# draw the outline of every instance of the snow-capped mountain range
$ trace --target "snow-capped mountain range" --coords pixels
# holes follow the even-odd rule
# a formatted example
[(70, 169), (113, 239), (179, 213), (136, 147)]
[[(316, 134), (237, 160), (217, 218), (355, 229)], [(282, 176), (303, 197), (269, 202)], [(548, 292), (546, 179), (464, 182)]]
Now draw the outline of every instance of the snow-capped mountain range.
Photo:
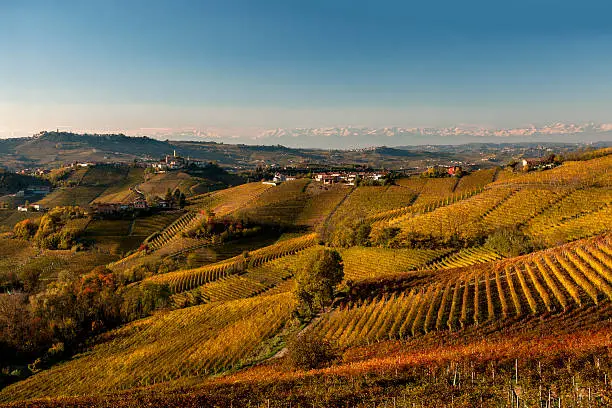
[(294, 147), (345, 148), (387, 145), (394, 146), (425, 144), (456, 144), (476, 142), (505, 143), (528, 142), (581, 142), (612, 141), (612, 123), (564, 123), (558, 122), (540, 126), (532, 125), (514, 128), (491, 128), (468, 125), (462, 125), (451, 127), (370, 127), (348, 126), (310, 128), (277, 128), (273, 129), (251, 128), (186, 128), (140, 129), (124, 132), (129, 135), (148, 136), (159, 139), (182, 140), (204, 140), (220, 142), (268, 145), (277, 144)]

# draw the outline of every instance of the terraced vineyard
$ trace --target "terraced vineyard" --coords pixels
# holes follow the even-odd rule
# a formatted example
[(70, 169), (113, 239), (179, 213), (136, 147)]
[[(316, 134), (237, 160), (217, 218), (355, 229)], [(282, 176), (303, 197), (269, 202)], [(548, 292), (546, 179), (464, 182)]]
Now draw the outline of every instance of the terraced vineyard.
[(264, 192), (274, 186), (269, 185), (257, 182), (254, 182), (218, 191), (197, 196), (190, 199), (190, 209), (199, 209), (197, 210), (207, 209), (212, 211), (218, 216), (226, 216), (254, 201)]
[(125, 166), (101, 165), (95, 165), (87, 168), (85, 172), (79, 180), (79, 185), (84, 186), (114, 186), (122, 184), (128, 173), (129, 169)]
[(360, 186), (355, 189), (347, 198), (336, 212), (332, 220), (333, 223), (344, 218), (368, 217), (374, 214), (392, 210), (399, 207), (403, 208), (411, 205), (418, 195), (409, 189), (397, 186)]
[(366, 247), (351, 247), (353, 248), (339, 250), (341, 254), (344, 264), (344, 271), (346, 280), (358, 281), (366, 279), (372, 279), (380, 277), (388, 276), (417, 269), (426, 265), (433, 260), (444, 256), (449, 250), (407, 249), (372, 248)]
[(414, 204), (419, 205), (423, 204), (425, 205), (435, 203), (446, 197), (452, 196), (456, 186), (459, 181), (459, 179), (452, 177), (448, 177), (444, 178), (431, 178), (427, 180)]
[(189, 228), (197, 223), (203, 216), (194, 212), (187, 212), (169, 225), (160, 232), (148, 240), (146, 243), (151, 251), (157, 250), (165, 245), (179, 233)]
[(347, 195), (351, 193), (351, 189), (342, 185), (328, 186), (323, 186), (317, 183), (312, 183), (308, 187), (306, 192), (308, 196), (307, 201), (297, 217), (295, 224), (300, 225), (312, 226), (320, 225), (342, 201)]
[(458, 330), (470, 326), (507, 319), (563, 312), (567, 309), (612, 301), (612, 239), (609, 235), (576, 242), (560, 247), (505, 261), (483, 265), (476, 269), (464, 268), (436, 278), (428, 285), (416, 287), (406, 292), (382, 294), (371, 300), (350, 302), (319, 320), (312, 328), (315, 332), (343, 346), (349, 346), (367, 342), (411, 337), (437, 330)]
[(249, 362), (255, 355), (258, 346), (266, 339), (278, 332), (291, 315), (294, 305), (292, 294), (283, 293), (276, 295), (259, 297), (192, 307), (160, 314), (127, 325), (102, 336), (91, 350), (55, 367), (41, 372), (23, 381), (4, 388), (0, 393), (0, 401), (62, 395), (88, 395), (114, 391), (178, 379), (207, 375)]
[(282, 257), (256, 267), (247, 269), (244, 274), (231, 275), (205, 284), (189, 291), (178, 293), (172, 296), (172, 302), (175, 307), (180, 308), (203, 303), (232, 300), (254, 296), (283, 284), (294, 275), (299, 268), (303, 266), (311, 253), (320, 247), (314, 246), (295, 254)]
[(37, 203), (45, 207), (52, 208), (58, 206), (79, 206), (85, 208), (101, 194), (106, 188), (102, 186), (77, 186), (75, 187), (63, 187), (56, 189), (40, 200)]
[(439, 201), (426, 204), (407, 206), (380, 212), (367, 217), (368, 221), (373, 222), (387, 222), (391, 224), (398, 223), (417, 214), (422, 214), (433, 211), (438, 208), (449, 205), (468, 198), (474, 195), (481, 193), (483, 189), (478, 189), (471, 191), (453, 195), (439, 200)]
[[(532, 236), (541, 238), (550, 243), (550, 238), (554, 238), (554, 234), (564, 230), (563, 226), (567, 224), (581, 224), (578, 220), (593, 213), (603, 210), (608, 206), (612, 205), (612, 189), (608, 188), (590, 188), (575, 190), (560, 201), (544, 210), (543, 212), (529, 221), (526, 226), (525, 232)], [(570, 234), (572, 237), (581, 238), (579, 234)], [(604, 230), (594, 231), (601, 232)]]
[(255, 268), (282, 257), (294, 254), (317, 244), (318, 240), (317, 234), (309, 234), (301, 237), (283, 241), (276, 244), (253, 251), (249, 253), (248, 257), (239, 256), (220, 262), (199, 268), (187, 270), (182, 270), (154, 276), (147, 279), (145, 281), (168, 284), (173, 293), (178, 293), (190, 290), (209, 282), (214, 281), (234, 274), (243, 273), (247, 268)]
[(85, 233), (88, 236), (96, 237), (105, 236), (117, 237), (118, 236), (127, 236), (130, 228), (131, 220), (92, 220), (87, 226)]
[(143, 181), (144, 173), (144, 168), (138, 167), (130, 167), (125, 177), (122, 181), (112, 185), (102, 192), (95, 202), (101, 202), (122, 203), (131, 202), (140, 196), (132, 188)]
[(433, 211), (418, 215), (409, 215), (392, 219), (386, 224), (402, 228), (397, 241), (401, 241), (403, 234), (409, 234), (414, 232), (426, 235), (430, 234), (445, 237), (455, 234), (462, 236), (471, 236), (481, 231), (480, 220), (514, 195), (516, 191), (509, 188), (497, 188), (486, 190), (467, 199), (459, 201), (453, 204), (437, 208)]
[(473, 247), (471, 248), (466, 248), (448, 255), (422, 266), (422, 269), (442, 269), (462, 267), (499, 260), (503, 257), (492, 250), (482, 247)]
[(178, 171), (151, 175), (145, 182), (139, 184), (138, 189), (148, 196), (159, 197), (164, 197), (168, 189), (172, 191), (178, 189), (189, 197), (191, 188), (202, 182), (203, 180), (193, 177), (186, 173)]
[[(492, 230), (500, 228), (523, 224), (540, 213), (553, 204), (567, 196), (572, 190), (565, 191), (545, 189), (523, 188), (511, 197), (506, 200), (493, 210), (485, 215), (482, 220), (482, 225), (485, 230)], [(507, 214), (512, 214), (511, 218)]]
[(511, 186), (526, 185), (545, 185), (561, 187), (573, 186), (574, 187), (584, 187), (588, 186), (601, 187), (608, 187), (612, 186), (612, 155), (585, 161), (571, 161), (563, 163), (562, 165), (550, 170), (537, 172), (532, 172), (518, 176), (499, 179), (492, 186), (501, 185)]
[(260, 194), (256, 200), (249, 203), (234, 212), (235, 217), (259, 224), (280, 225), (295, 225), (299, 215), (304, 209), (306, 205), (308, 197), (306, 191), (311, 179), (299, 179), (285, 182), (266, 190)]
[(544, 244), (551, 245), (555, 245), (605, 232), (609, 230), (612, 223), (612, 205), (606, 205), (600, 209), (589, 213), (585, 213), (566, 220), (557, 225), (551, 227), (537, 232), (534, 236), (541, 239)]
[(132, 230), (132, 235), (145, 236), (149, 236), (157, 231), (162, 231), (167, 226), (178, 219), (181, 215), (180, 213), (166, 212), (144, 217), (136, 218)]
[(488, 184), (493, 181), (496, 176), (500, 170), (499, 168), (479, 170), (469, 174), (460, 178), (453, 192), (455, 194), (467, 193), (476, 190), (484, 188)]

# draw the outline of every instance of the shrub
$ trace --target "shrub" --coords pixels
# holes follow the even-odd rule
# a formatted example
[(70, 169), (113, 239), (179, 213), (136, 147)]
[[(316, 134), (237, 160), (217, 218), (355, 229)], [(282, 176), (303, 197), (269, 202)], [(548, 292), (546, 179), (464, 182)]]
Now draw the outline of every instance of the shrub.
[(337, 353), (333, 346), (325, 340), (309, 332), (304, 332), (292, 338), (287, 345), (288, 349), (288, 362), (292, 367), (302, 369), (312, 369), (321, 367), (326, 365), (336, 358)]
[(531, 252), (533, 249), (533, 245), (529, 238), (516, 228), (503, 228), (494, 232), (486, 239), (485, 246), (507, 257), (513, 257), (525, 254)]

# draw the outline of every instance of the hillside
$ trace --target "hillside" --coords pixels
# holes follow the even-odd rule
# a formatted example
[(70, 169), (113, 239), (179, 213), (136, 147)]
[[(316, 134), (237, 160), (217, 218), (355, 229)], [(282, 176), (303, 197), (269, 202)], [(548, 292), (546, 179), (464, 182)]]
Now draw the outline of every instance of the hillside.
[[(80, 162), (115, 163), (131, 163), (135, 160), (157, 159), (174, 151), (184, 157), (218, 163), (224, 167), (237, 170), (254, 169), (259, 166), (284, 166), (314, 169), (318, 167), (351, 167), (358, 166), (402, 170), (416, 168), (423, 169), (431, 165), (460, 163), (488, 167), (506, 163), (518, 157), (541, 157), (547, 155), (551, 150), (559, 154), (565, 154), (576, 149), (576, 143), (474, 143), (469, 145), (407, 146), (400, 148), (381, 147), (349, 150), (335, 149), (292, 148), (279, 145), (271, 146), (221, 143), (206, 141), (160, 140), (149, 137), (133, 137), (120, 134), (78, 134), (66, 132), (45, 131), (28, 138), (0, 139), (0, 160), (4, 166), (13, 169), (40, 167), (54, 168), (67, 163)], [(610, 146), (608, 141), (593, 145), (599, 147)], [(461, 143), (460, 139), (449, 138), (450, 143)], [(594, 146), (584, 144), (584, 148), (593, 150)], [(390, 140), (386, 137), (380, 139), (383, 144)], [(421, 143), (429, 143), (426, 139)]]
[[(17, 356), (0, 364), (6, 372), (0, 402), (9, 406), (299, 406), (332, 407), (359, 406), (546, 406), (610, 406), (612, 287), (612, 155), (591, 153), (547, 170), (525, 172), (496, 168), (475, 171), (462, 177), (406, 177), (386, 185), (326, 185), (304, 177), (274, 185), (257, 182), (198, 192), (199, 177), (178, 171), (148, 176), (126, 166), (98, 174), (86, 170), (73, 175), (77, 188), (101, 189), (94, 200), (124, 198), (135, 188), (149, 195), (163, 195), (168, 187), (190, 192), (185, 209), (125, 219), (88, 220), (82, 235), (97, 244), (73, 253), (38, 249), (35, 241), (2, 236), (0, 271), (10, 292), (0, 295), (0, 304), (6, 311), (18, 288), (28, 294), (20, 303), (45, 335), (37, 352), (0, 337), (0, 345)], [(344, 273), (330, 300), (310, 314), (305, 276), (315, 269), (324, 250), (337, 251)], [(300, 341), (312, 341), (334, 354), (316, 367), (296, 366), (293, 358)], [(25, 284), (37, 261), (46, 268), (34, 289)], [(75, 311), (55, 307), (40, 309), (42, 305), (71, 304)], [(0, 214), (7, 226), (19, 220)], [(0, 319), (0, 328), (15, 330)]]

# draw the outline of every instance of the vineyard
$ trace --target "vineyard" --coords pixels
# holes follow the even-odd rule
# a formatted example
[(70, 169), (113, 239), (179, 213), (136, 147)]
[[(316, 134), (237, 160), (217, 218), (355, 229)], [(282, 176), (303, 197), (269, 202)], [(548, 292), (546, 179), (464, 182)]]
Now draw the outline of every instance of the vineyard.
[(453, 192), (455, 194), (467, 193), (476, 190), (484, 188), (488, 184), (492, 182), (498, 174), (501, 169), (495, 169), (479, 170), (462, 177), (460, 179), (455, 188)]
[(79, 180), (79, 186), (114, 186), (122, 184), (128, 173), (129, 169), (124, 166), (100, 165), (87, 167), (85, 172)]
[(417, 205), (424, 205), (436, 203), (441, 199), (453, 195), (455, 188), (459, 182), (459, 179), (452, 177), (448, 178), (432, 178), (427, 180), (414, 204)]
[(237, 218), (258, 224), (279, 225), (289, 226), (290, 225), (295, 225), (299, 215), (304, 209), (306, 205), (308, 197), (306, 191), (311, 179), (299, 179), (285, 182), (261, 193), (256, 200), (249, 203), (236, 211), (233, 215)]
[[(34, 235), (42, 213), (0, 210), (0, 271), (0, 309), (17, 316), (25, 334), (42, 323), (39, 358), (0, 364), (0, 404), (38, 397), (32, 406), (131, 406), (182, 406), (232, 406), (401, 407), (430, 406), (546, 406), (567, 406), (584, 407), (609, 406), (611, 366), (609, 355), (612, 308), (612, 156), (587, 150), (551, 169), (526, 172), (497, 168), (473, 171), (462, 177), (406, 177), (384, 186), (323, 185), (304, 177), (274, 185), (257, 182), (190, 196), (185, 209), (148, 215), (138, 212), (126, 219), (79, 218), (58, 222), (57, 232), (83, 231), (72, 250), (45, 250)], [(139, 188), (149, 195), (163, 196), (169, 187), (193, 194), (221, 186), (180, 172), (149, 175), (142, 168), (97, 166), (70, 171), (71, 187), (59, 187), (42, 201), (48, 205), (131, 200)], [(310, 283), (300, 272), (331, 268), (322, 253), (323, 247), (340, 253), (344, 276), (334, 289), (314, 287), (325, 282), (325, 277)], [(302, 341), (328, 340), (330, 345), (313, 343), (333, 355), (309, 369), (295, 363), (295, 351)], [(0, 315), (0, 333), (20, 327)], [(331, 295), (319, 305), (307, 303), (328, 289)], [(69, 298), (75, 313), (64, 315), (60, 308)], [(14, 223), (30, 217), (36, 226), (24, 223), (13, 230)], [(0, 349), (13, 347), (5, 337), (0, 337)], [(70, 336), (55, 336), (58, 330), (75, 330)], [(46, 321), (45, 305), (55, 308)], [(51, 355), (59, 347), (67, 347), (64, 354)]]
[(377, 213), (370, 216), (367, 219), (372, 222), (386, 222), (390, 224), (395, 224), (413, 216), (433, 211), (438, 208), (449, 205), (468, 198), (474, 195), (482, 192), (481, 188), (473, 191), (453, 195), (428, 204), (415, 205), (397, 208)]
[(172, 300), (174, 307), (181, 308), (193, 305), (218, 301), (234, 300), (254, 296), (263, 292), (268, 293), (272, 289), (279, 293), (291, 291), (292, 286), (285, 287), (284, 283), (290, 283), (290, 279), (296, 272), (308, 260), (308, 256), (320, 247), (314, 246), (292, 255), (281, 257), (256, 267), (248, 267), (243, 274), (234, 274), (211, 281), (191, 290), (173, 295)]
[(241, 208), (257, 199), (261, 194), (274, 186), (261, 183), (254, 182), (222, 190), (193, 197), (190, 200), (190, 208), (201, 210), (211, 210), (218, 216), (226, 216)]
[(102, 336), (91, 350), (51, 369), (42, 372), (0, 391), (0, 401), (48, 396), (96, 394), (197, 376), (204, 376), (244, 364), (257, 357), (257, 351), (261, 343), (280, 330), (290, 316), (293, 309), (294, 300), (289, 293), (225, 302), (220, 302), (163, 313), (125, 326)]
[(186, 230), (196, 225), (203, 217), (202, 215), (192, 212), (187, 212), (158, 233), (149, 238), (146, 242), (149, 250), (153, 251), (159, 249), (164, 246), (181, 232)]
[(336, 212), (332, 221), (339, 220), (349, 217), (353, 218), (370, 216), (374, 214), (392, 210), (398, 208), (409, 206), (413, 203), (417, 195), (408, 189), (397, 186), (360, 186), (355, 189), (347, 198)]
[(155, 232), (164, 230), (164, 228), (176, 220), (180, 215), (180, 213), (165, 212), (163, 213), (153, 215), (146, 217), (140, 217), (135, 219), (132, 231), (132, 235), (143, 236), (149, 236)]
[(131, 188), (132, 188), (142, 182), (144, 175), (144, 169), (139, 167), (130, 167), (124, 179), (119, 183), (114, 183), (103, 192), (101, 194), (95, 201), (98, 202), (108, 202), (117, 203), (130, 202), (138, 196)]
[(302, 237), (286, 240), (270, 246), (250, 252), (247, 256), (242, 255), (220, 262), (199, 268), (188, 270), (182, 270), (154, 276), (144, 280), (162, 284), (168, 284), (173, 293), (178, 293), (190, 290), (209, 282), (224, 278), (230, 275), (242, 273), (248, 268), (255, 268), (279, 258), (297, 253), (318, 243), (318, 238), (316, 234), (310, 234)]
[(612, 300), (612, 243), (609, 235), (597, 238), (578, 242), (516, 259), (489, 264), (477, 269), (460, 269), (459, 273), (444, 275), (427, 285), (417, 287), (402, 293), (384, 293), (373, 299), (352, 301), (319, 320), (311, 330), (344, 347), (368, 342), (411, 337), (434, 331), (455, 331), (470, 326), (507, 319), (562, 312), (568, 309)]
[(569, 186), (578, 187), (585, 187), (589, 186), (598, 187), (608, 187), (612, 186), (612, 177), (610, 173), (612, 168), (612, 156), (608, 155), (603, 157), (585, 161), (574, 161), (566, 162), (562, 165), (550, 170), (541, 172), (532, 172), (518, 176), (504, 178), (500, 178), (491, 185), (494, 186), (545, 185), (557, 187), (565, 187)]
[(431, 211), (424, 213), (395, 218), (389, 221), (387, 224), (401, 228), (402, 232), (398, 238), (400, 242), (404, 233), (412, 233), (431, 234), (446, 237), (455, 234), (462, 236), (471, 236), (481, 231), (480, 223), (483, 217), (492, 212), (505, 201), (509, 199), (517, 192), (512, 189), (498, 188), (488, 190), (450, 205), (439, 207)]
[(169, 188), (172, 192), (177, 189), (189, 196), (192, 188), (203, 181), (186, 173), (180, 172), (167, 172), (169, 173), (155, 174), (147, 178), (145, 182), (139, 184), (138, 189), (148, 196), (155, 196), (163, 198)]
[(340, 251), (344, 264), (345, 280), (357, 281), (392, 275), (418, 269), (428, 264), (433, 260), (443, 257), (449, 250), (405, 249), (370, 248), (362, 247), (347, 248)]
[(529, 221), (525, 230), (529, 235), (542, 239), (548, 244), (554, 245), (558, 242), (563, 242), (574, 239), (578, 239), (593, 233), (600, 233), (606, 230), (604, 224), (610, 225), (606, 213), (607, 207), (612, 205), (612, 190), (608, 188), (590, 188), (588, 189), (577, 189), (557, 203), (549, 207), (540, 214)]
[(313, 227), (322, 224), (335, 208), (341, 204), (347, 195), (351, 194), (351, 189), (340, 185), (332, 186), (323, 186), (313, 183), (308, 186), (307, 192), (308, 198), (303, 208), (299, 214), (295, 222), (298, 225), (304, 225)]
[[(537, 215), (545, 209), (565, 197), (567, 193), (560, 191), (554, 191), (547, 189), (541, 189), (523, 188), (511, 197), (503, 202), (492, 211), (487, 213), (482, 220), (482, 225), (485, 230), (489, 230), (516, 225), (521, 225)], [(511, 213), (512, 217), (507, 216)]]
[(105, 189), (105, 187), (95, 186), (77, 186), (75, 187), (64, 187), (58, 188), (37, 202), (40, 205), (51, 208), (58, 206), (79, 206), (85, 208), (101, 194)]
[(422, 269), (444, 269), (462, 267), (499, 260), (503, 257), (492, 250), (482, 247), (472, 247), (470, 248), (465, 248), (436, 260), (423, 266)]

